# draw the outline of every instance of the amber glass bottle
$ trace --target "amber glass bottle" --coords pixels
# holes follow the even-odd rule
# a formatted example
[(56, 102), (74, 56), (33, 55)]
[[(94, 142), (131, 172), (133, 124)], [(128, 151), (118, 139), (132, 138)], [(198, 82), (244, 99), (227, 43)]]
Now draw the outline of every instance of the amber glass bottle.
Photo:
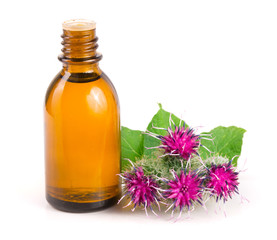
[(117, 175), (120, 171), (120, 121), (118, 97), (112, 83), (99, 67), (98, 63), (102, 56), (96, 52), (97, 46), (97, 38), (95, 34), (95, 23), (87, 20), (70, 20), (63, 23), (63, 49), (59, 59), (63, 64), (63, 68), (54, 79), (47, 90), (44, 109), (45, 119), (45, 155), (46, 177), (46, 199), (54, 207), (60, 210), (72, 212), (87, 212), (105, 208), (114, 204), (119, 194), (119, 181)]

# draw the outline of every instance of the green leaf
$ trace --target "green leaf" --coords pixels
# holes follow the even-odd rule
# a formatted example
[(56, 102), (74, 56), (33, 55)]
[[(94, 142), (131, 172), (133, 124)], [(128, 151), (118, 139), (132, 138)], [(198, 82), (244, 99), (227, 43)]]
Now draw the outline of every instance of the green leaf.
[[(211, 134), (206, 138), (213, 138), (213, 141), (202, 139), (201, 143), (211, 151), (212, 155), (204, 147), (200, 147), (199, 153), (203, 160), (215, 155), (219, 155), (231, 159), (234, 157), (233, 164), (235, 167), (237, 164), (237, 159), (241, 152), (243, 136), (246, 130), (234, 126), (226, 127), (218, 126), (220, 127), (215, 128), (209, 132), (205, 132), (201, 134)], [(121, 162), (122, 170), (125, 170), (129, 165), (128, 159), (135, 162), (143, 158), (145, 159), (156, 158), (155, 153), (155, 149), (146, 149), (150, 147), (156, 147), (161, 144), (160, 140), (148, 135), (141, 131), (137, 130), (132, 130), (126, 127), (122, 127), (121, 132)], [(167, 131), (158, 128), (163, 128), (167, 129), (170, 125), (170, 113), (162, 109), (162, 105), (158, 104), (160, 108), (152, 119), (147, 128), (149, 132), (160, 135), (166, 135)], [(176, 126), (183, 125), (185, 122), (171, 113), (171, 117)], [(171, 124), (174, 130), (174, 124)]]
[[(237, 161), (238, 157), (234, 157), (240, 155), (241, 151), (243, 134), (247, 131), (244, 129), (233, 126), (229, 127), (224, 127), (220, 126), (215, 128), (209, 132), (201, 133), (202, 134), (211, 134), (211, 136), (206, 137), (209, 138), (214, 138), (213, 142), (208, 140), (203, 139), (201, 140), (201, 144), (208, 148), (214, 154), (216, 154), (227, 157), (227, 158), (232, 159), (234, 156), (233, 164), (235, 166), (237, 166)], [(210, 155), (209, 151), (207, 151), (204, 147), (200, 147), (199, 152), (202, 159), (207, 159)]]
[[(160, 109), (158, 111), (154, 116), (148, 126), (147, 129), (149, 132), (158, 134), (163, 136), (167, 134), (167, 131), (159, 129), (154, 128), (156, 127), (161, 128), (165, 128), (167, 129), (170, 125), (169, 121), (170, 117), (170, 113), (162, 109), (162, 105), (160, 103), (159, 105)], [(160, 145), (161, 144), (160, 140), (157, 139), (147, 134), (145, 134), (144, 139), (144, 147), (155, 147)], [(172, 114), (171, 113), (171, 117), (175, 125), (179, 126), (179, 124), (184, 124), (184, 121)], [(149, 157), (153, 156), (155, 149), (148, 149), (144, 148), (144, 155), (145, 157)]]
[(127, 167), (129, 163), (127, 159), (131, 159), (130, 160), (135, 162), (136, 160), (141, 158), (143, 154), (143, 148), (144, 150), (143, 142), (144, 136), (141, 131), (137, 130), (132, 130), (126, 127), (122, 126), (121, 131), (121, 167), (123, 171), (126, 167)]

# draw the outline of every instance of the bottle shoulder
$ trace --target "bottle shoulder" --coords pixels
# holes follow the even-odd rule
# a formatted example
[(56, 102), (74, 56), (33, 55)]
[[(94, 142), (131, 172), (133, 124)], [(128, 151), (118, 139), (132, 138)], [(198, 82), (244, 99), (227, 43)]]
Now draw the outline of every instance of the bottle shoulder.
[(62, 71), (58, 73), (50, 84), (46, 92), (45, 101), (45, 106), (60, 103), (66, 104), (66, 102), (76, 101), (80, 104), (85, 104), (92, 101), (102, 101), (102, 103), (111, 104), (114, 102), (117, 105), (119, 105), (118, 97), (115, 89), (112, 83), (105, 73), (101, 72), (101, 74), (87, 73), (70, 74), (70, 73)]

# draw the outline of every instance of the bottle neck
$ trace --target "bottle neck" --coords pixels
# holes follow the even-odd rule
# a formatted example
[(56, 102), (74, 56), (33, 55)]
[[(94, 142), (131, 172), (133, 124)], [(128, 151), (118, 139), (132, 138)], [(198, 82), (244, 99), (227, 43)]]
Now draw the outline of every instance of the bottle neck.
[(95, 27), (94, 29), (84, 30), (76, 30), (64, 29), (61, 37), (63, 38), (62, 44), (63, 46), (62, 51), (63, 53), (58, 57), (61, 62), (62, 60), (63, 66), (63, 71), (73, 73), (92, 72), (101, 73), (98, 63), (103, 56), (96, 51), (98, 47), (97, 41), (98, 39), (95, 34)]
[(99, 67), (98, 61), (97, 63), (79, 64), (72, 64), (68, 62), (64, 63), (63, 64), (63, 70), (64, 72), (75, 73), (89, 73), (94, 72), (98, 74), (99, 75), (101, 75), (102, 71)]

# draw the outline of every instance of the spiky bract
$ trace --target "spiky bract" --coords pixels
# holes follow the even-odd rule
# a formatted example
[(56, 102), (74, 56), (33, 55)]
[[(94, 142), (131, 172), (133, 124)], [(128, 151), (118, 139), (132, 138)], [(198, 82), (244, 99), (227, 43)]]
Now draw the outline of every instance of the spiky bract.
[(124, 181), (126, 192), (124, 196), (128, 196), (132, 199), (128, 205), (132, 203), (134, 204), (134, 209), (138, 206), (143, 205), (145, 209), (149, 207), (153, 212), (152, 206), (151, 206), (153, 203), (158, 204), (159, 199), (158, 194), (159, 185), (158, 184), (151, 176), (145, 176), (142, 167), (137, 167), (137, 169), (134, 165), (132, 171), (126, 171), (122, 176), (122, 177)]
[(158, 157), (163, 154), (163, 150), (156, 150), (151, 157), (143, 157), (143, 158), (136, 161), (136, 165), (142, 167), (145, 175), (157, 176), (161, 178), (163, 178), (170, 179), (172, 175), (170, 171), (170, 169), (171, 169), (175, 170), (179, 175), (182, 166), (181, 162), (177, 157), (173, 157), (167, 156), (162, 158)]
[(193, 154), (198, 154), (197, 152), (200, 145), (200, 136), (194, 133), (194, 129), (190, 128), (189, 127), (185, 128), (185, 124), (184, 126), (175, 126), (175, 130), (173, 130), (170, 126), (167, 130), (168, 134), (164, 136), (160, 136), (161, 144), (160, 148), (164, 149), (166, 154), (178, 155), (182, 157), (184, 160), (188, 160)]
[(169, 187), (165, 192), (165, 197), (172, 200), (173, 202), (173, 210), (179, 206), (180, 210), (181, 212), (183, 208), (187, 207), (189, 211), (193, 205), (196, 201), (202, 205), (201, 200), (202, 202), (202, 189), (203, 191), (202, 182), (203, 182), (201, 178), (194, 172), (189, 171), (188, 174), (185, 170), (181, 170), (179, 177), (174, 170), (172, 172), (174, 176), (174, 180), (170, 180), (168, 183), (168, 187)]
[(215, 196), (217, 200), (219, 199), (223, 199), (224, 203), (228, 198), (232, 198), (233, 193), (238, 193), (238, 172), (236, 172), (234, 167), (232, 165), (230, 160), (229, 163), (217, 164), (217, 165), (212, 163), (211, 167), (207, 170), (207, 176), (206, 187), (211, 190), (211, 194)]

